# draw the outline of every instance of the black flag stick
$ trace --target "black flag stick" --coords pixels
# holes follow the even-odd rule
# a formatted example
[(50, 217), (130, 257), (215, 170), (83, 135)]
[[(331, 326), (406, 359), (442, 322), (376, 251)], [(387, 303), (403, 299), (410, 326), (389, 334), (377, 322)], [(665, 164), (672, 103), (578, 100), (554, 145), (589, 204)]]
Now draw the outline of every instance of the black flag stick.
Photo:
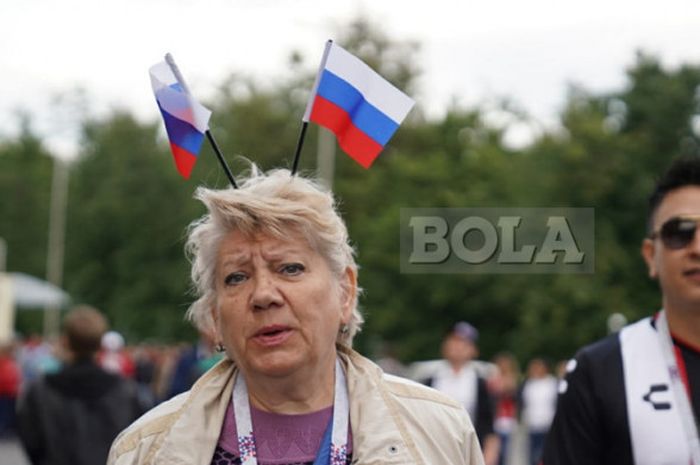
[(294, 175), (297, 171), (299, 159), (312, 109), (315, 98), (318, 88), (322, 73), (325, 67), (330, 48), (332, 44), (332, 40), (327, 40), (318, 71), (306, 108), (305, 112), (302, 118), (302, 126), (298, 141), (291, 174)]
[[(209, 129), (205, 131), (206, 136), (212, 147), (233, 188), (236, 189), (238, 188), (232, 173), (225, 160), (218, 146)], [(191, 97), (189, 89), (184, 79), (171, 54), (167, 53), (165, 56), (165, 60), (168, 65), (187, 96)]]
[(292, 169), (292, 176), (296, 173), (298, 166), (299, 159), (305, 136), (306, 131), (308, 126), (308, 121), (303, 121), (302, 126), (297, 145)]
[(236, 183), (232, 173), (223, 156), (214, 138), (209, 129), (207, 129), (205, 133), (215, 153), (231, 184), (234, 189), (239, 189)]

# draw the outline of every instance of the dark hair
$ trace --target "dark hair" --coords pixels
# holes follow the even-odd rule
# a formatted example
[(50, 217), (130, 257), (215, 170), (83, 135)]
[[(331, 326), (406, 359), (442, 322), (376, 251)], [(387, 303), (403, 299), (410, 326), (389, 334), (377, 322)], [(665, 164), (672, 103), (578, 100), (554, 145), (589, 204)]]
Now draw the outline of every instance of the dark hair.
[(63, 332), (67, 340), (69, 350), (79, 359), (91, 358), (101, 347), (101, 339), (108, 327), (106, 319), (98, 310), (88, 306), (79, 306), (67, 314), (63, 321)]
[(659, 206), (667, 194), (677, 189), (688, 186), (700, 186), (700, 157), (696, 156), (685, 156), (675, 160), (666, 172), (657, 182), (655, 189), (649, 198), (649, 207), (647, 221), (647, 229), (650, 235), (653, 231), (653, 222), (654, 216)]

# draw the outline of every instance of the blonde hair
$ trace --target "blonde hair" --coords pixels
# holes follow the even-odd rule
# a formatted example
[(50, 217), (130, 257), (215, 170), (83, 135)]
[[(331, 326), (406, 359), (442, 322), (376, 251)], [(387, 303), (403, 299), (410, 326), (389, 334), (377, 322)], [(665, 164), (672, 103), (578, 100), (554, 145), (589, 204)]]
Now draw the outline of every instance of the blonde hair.
[[(214, 327), (211, 311), (215, 304), (215, 265), (221, 240), (232, 231), (239, 231), (248, 236), (263, 233), (279, 238), (288, 238), (291, 231), (300, 233), (308, 241), (309, 245), (325, 259), (333, 275), (340, 281), (348, 266), (357, 274), (357, 267), (345, 224), (337, 211), (337, 206), (332, 193), (313, 180), (296, 175), (292, 176), (289, 170), (279, 169), (264, 173), (260, 171), (253, 165), (249, 176), (238, 181), (239, 189), (214, 190), (200, 187), (195, 191), (195, 198), (203, 202), (209, 212), (189, 225), (186, 252), (192, 264), (191, 277), (197, 298), (187, 311), (187, 317), (198, 329), (210, 333)], [(358, 287), (352, 302), (352, 314), (347, 331), (339, 331), (337, 342), (349, 347), (364, 321), (357, 304)]]

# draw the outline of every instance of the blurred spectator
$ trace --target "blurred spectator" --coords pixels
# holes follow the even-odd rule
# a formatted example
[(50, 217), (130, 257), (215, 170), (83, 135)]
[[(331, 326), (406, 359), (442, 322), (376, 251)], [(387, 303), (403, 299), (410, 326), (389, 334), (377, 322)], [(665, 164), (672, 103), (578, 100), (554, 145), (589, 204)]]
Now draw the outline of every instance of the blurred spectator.
[(555, 373), (554, 373), (558, 380), (564, 380), (566, 376), (567, 372), (567, 366), (569, 362), (569, 360), (562, 360), (558, 361), (555, 367)]
[(21, 346), (18, 352), (17, 359), (20, 365), (22, 374), (22, 383), (28, 384), (37, 379), (43, 374), (57, 372), (60, 368), (60, 362), (54, 354), (54, 351), (51, 345), (39, 335), (33, 332)]
[(156, 404), (156, 397), (154, 387), (157, 367), (153, 348), (146, 345), (139, 345), (134, 350), (132, 359), (134, 363), (134, 380), (137, 384), (139, 397), (142, 405), (151, 408)]
[(0, 342), (0, 438), (13, 435), (14, 434), (16, 419), (16, 402), (19, 390), (21, 377), (20, 369), (14, 358), (14, 347), (12, 343), (8, 343)]
[(180, 355), (175, 366), (167, 397), (169, 398), (188, 390), (200, 376), (220, 360), (223, 355), (214, 351), (214, 341), (212, 337), (204, 332), (200, 332), (200, 336), (197, 342), (190, 347), (184, 350)]
[(556, 408), (558, 380), (549, 372), (547, 364), (542, 358), (535, 358), (528, 363), (527, 377), (523, 385), (521, 397), (523, 421), (528, 430), (529, 436), (529, 457), (531, 465), (537, 465), (541, 459), (545, 438), (554, 416)]
[(499, 465), (505, 465), (508, 456), (510, 440), (517, 427), (517, 400), (520, 377), (518, 362), (512, 354), (503, 351), (494, 357), (493, 362), (496, 367), (496, 371), (488, 380), (488, 386), (495, 403), (495, 417), (494, 428), (500, 439)]
[(478, 331), (470, 324), (466, 322), (458, 322), (444, 338), (441, 349), (444, 360), (433, 377), (423, 382), (451, 397), (463, 405), (469, 414), (473, 423), (483, 451), (485, 465), (494, 465), (498, 463), (499, 449), (499, 439), (494, 430), (494, 412), (492, 400), (489, 395), (485, 379), (479, 376), (472, 362), (478, 355)]
[(110, 445), (118, 433), (138, 417), (142, 412), (133, 382), (103, 370), (96, 362), (96, 355), (100, 347), (101, 339), (107, 328), (107, 322), (102, 314), (90, 307), (78, 307), (64, 317), (61, 341), (65, 363), (59, 372), (44, 376), (30, 383), (20, 398), (18, 406), (18, 432), (32, 465), (93, 465), (106, 463)]
[(378, 351), (379, 353), (379, 357), (375, 362), (385, 373), (402, 377), (406, 376), (406, 367), (400, 362), (396, 356), (392, 345), (388, 343), (382, 343)]
[[(174, 345), (165, 345), (160, 347), (156, 351), (156, 364), (157, 368), (153, 384), (156, 401), (156, 403), (168, 399), (168, 395), (170, 391), (172, 381), (177, 363), (179, 359), (182, 347)], [(182, 346), (188, 349), (189, 346)]]
[(103, 336), (101, 342), (102, 351), (98, 354), (98, 361), (101, 367), (107, 371), (113, 373), (129, 378), (133, 378), (135, 374), (135, 366), (133, 361), (124, 348), (125, 344), (123, 336), (119, 333), (115, 331), (108, 331)]

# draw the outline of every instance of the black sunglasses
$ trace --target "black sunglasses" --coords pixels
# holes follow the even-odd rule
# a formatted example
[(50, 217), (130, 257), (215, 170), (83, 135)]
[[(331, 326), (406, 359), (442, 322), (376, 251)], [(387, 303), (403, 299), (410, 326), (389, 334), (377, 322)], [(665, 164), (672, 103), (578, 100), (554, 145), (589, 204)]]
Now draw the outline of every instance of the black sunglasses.
[(652, 239), (660, 238), (666, 248), (675, 250), (684, 248), (693, 241), (700, 221), (700, 215), (688, 215), (682, 216), (674, 217), (664, 222), (660, 229), (649, 236)]

